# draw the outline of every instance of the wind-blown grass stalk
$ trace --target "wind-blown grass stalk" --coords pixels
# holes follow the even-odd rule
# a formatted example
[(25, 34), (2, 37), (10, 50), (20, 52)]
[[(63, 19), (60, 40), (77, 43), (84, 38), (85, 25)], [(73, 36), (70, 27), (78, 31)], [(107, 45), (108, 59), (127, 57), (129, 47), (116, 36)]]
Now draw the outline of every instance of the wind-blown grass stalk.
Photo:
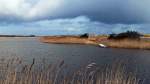
[(72, 76), (68, 76), (70, 75), (68, 74), (63, 77), (62, 78), (63, 72), (62, 74), (63, 69), (66, 69), (62, 66), (64, 66), (64, 61), (59, 62), (61, 63), (55, 64), (48, 64), (44, 63), (36, 64), (35, 59), (32, 60), (34, 61), (30, 64), (25, 64), (21, 61), (23, 60), (15, 59), (11, 59), (13, 60), (7, 59), (3, 59), (3, 61), (0, 61), (0, 84), (139, 84), (139, 79), (133, 74), (126, 73), (125, 70), (122, 65), (115, 66), (109, 67), (103, 67), (105, 68), (100, 67), (94, 63), (92, 63), (73, 73), (69, 73), (73, 75)]
[(148, 49), (149, 51), (150, 47), (150, 41), (136, 40), (131, 40), (127, 39), (123, 40), (110, 40), (106, 42), (103, 43), (109, 47), (118, 48), (122, 48), (135, 49)]

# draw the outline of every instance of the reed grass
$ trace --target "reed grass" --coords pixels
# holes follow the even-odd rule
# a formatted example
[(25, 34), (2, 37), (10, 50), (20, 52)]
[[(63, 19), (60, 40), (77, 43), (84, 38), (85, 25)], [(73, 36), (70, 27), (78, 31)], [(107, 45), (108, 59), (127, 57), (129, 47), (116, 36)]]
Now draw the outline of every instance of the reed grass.
[(37, 65), (35, 61), (37, 60), (33, 59), (33, 62), (30, 64), (24, 64), (21, 59), (16, 58), (14, 59), (1, 59), (0, 62), (0, 84), (139, 84), (140, 82), (140, 81), (136, 76), (136, 75), (129, 73), (129, 74), (125, 72), (125, 70), (121, 65), (113, 67), (109, 67), (105, 68), (100, 67), (95, 63), (88, 64), (88, 65), (76, 71), (70, 75), (69, 74), (63, 75), (62, 72), (64, 68), (64, 61), (62, 61), (56, 64), (50, 64), (42, 62), (41, 61), (40, 66)]
[(110, 40), (104, 43), (105, 44), (110, 47), (117, 48), (122, 48), (135, 49), (150, 49), (150, 41), (138, 40), (131, 40), (128, 39), (124, 40)]
[(144, 37), (150, 37), (150, 34), (144, 34)]

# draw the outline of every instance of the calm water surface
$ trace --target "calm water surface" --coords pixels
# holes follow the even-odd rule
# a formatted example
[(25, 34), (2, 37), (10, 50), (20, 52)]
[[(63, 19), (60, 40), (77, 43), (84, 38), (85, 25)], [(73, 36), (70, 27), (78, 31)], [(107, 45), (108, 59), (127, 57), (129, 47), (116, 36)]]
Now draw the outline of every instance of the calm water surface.
[(13, 38), (9, 39), (0, 41), (0, 57), (17, 57), (15, 56), (22, 58), (27, 61), (31, 61), (34, 57), (37, 61), (38, 60), (45, 58), (48, 62), (52, 63), (57, 62), (60, 60), (64, 60), (66, 65), (68, 65), (68, 67), (75, 68), (80, 67), (89, 63), (94, 62), (100, 65), (108, 64), (112, 64), (118, 60), (124, 62), (127, 67), (132, 70), (134, 70), (139, 73), (137, 75), (142, 78), (145, 78), (145, 84), (150, 84), (150, 50), (143, 50), (121, 49), (105, 48), (101, 48), (96, 46), (84, 45), (74, 45), (56, 44), (50, 44), (42, 43), (36, 38), (24, 38), (16, 39)]

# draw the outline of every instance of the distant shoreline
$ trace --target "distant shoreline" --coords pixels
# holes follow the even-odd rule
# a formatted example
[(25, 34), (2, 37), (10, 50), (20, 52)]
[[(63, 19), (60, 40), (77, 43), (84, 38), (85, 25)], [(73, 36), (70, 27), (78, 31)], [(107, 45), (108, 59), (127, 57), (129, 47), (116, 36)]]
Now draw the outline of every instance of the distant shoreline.
[(19, 36), (13, 37), (6, 37), (6, 36), (4, 37), (0, 36), (0, 41), (4, 41), (7, 40), (7, 41), (12, 40), (23, 40), (25, 38), (32, 38), (30, 39), (36, 38), (40, 40), (40, 42), (46, 43), (57, 44), (75, 44), (90, 45), (99, 46), (99, 44), (102, 44), (108, 47), (109, 48), (119, 48), (134, 49), (141, 49), (150, 50), (150, 37), (142, 37), (141, 40), (128, 40), (130, 39), (116, 41), (114, 40), (110, 40), (106, 39), (109, 37), (107, 36), (97, 36), (86, 38), (81, 38), (78, 36), (37, 36), (33, 37), (29, 36), (25, 36), (17, 37)]
[(77, 36), (42, 36), (44, 37), (40, 37), (40, 41), (44, 43), (48, 43), (59, 44), (84, 44), (91, 45), (95, 45), (100, 46), (97, 44), (103, 44), (107, 46), (107, 47), (114, 48), (120, 48), (135, 49), (145, 49), (150, 50), (150, 37), (145, 37), (141, 38), (141, 40), (140, 41), (136, 40), (128, 40), (130, 39), (116, 41), (114, 40), (109, 40), (108, 41), (107, 36), (98, 36), (86, 38), (81, 38)]
[(0, 37), (37, 37), (34, 35), (0, 35)]
[(84, 44), (97, 45), (97, 41), (96, 43), (95, 38), (91, 39), (93, 38), (81, 38), (77, 36), (43, 36), (45, 37), (40, 37), (40, 41), (45, 43), (49, 43), (60, 44)]

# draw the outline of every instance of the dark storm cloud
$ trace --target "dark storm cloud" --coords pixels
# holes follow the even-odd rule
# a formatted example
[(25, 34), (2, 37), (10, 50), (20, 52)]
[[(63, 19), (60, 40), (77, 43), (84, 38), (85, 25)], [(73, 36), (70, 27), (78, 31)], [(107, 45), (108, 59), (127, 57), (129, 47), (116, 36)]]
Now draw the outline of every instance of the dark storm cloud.
[(92, 20), (98, 21), (106, 23), (122, 23), (126, 24), (139, 23), (143, 23), (147, 22), (147, 24), (150, 20), (150, 8), (149, 10), (150, 1), (148, 0), (26, 0), (12, 0), (12, 2), (9, 1), (11, 0), (4, 0), (0, 1), (0, 21), (5, 21), (12, 22), (16, 20), (16, 22), (25, 21), (35, 21), (49, 19), (49, 20), (53, 19), (64, 18), (72, 18), (83, 15), (86, 16), (87, 16)]
[[(148, 2), (150, 5), (150, 1), (146, 0), (142, 2), (138, 0), (81, 0), (64, 0), (65, 3), (61, 6), (60, 10), (56, 11), (54, 18), (60, 17), (59, 18), (73, 17), (81, 15), (85, 15), (89, 17), (93, 20), (102, 21), (100, 22), (109, 23), (130, 23), (128, 24), (137, 23), (142, 23), (149, 22), (149, 19), (146, 18), (148, 18), (150, 13), (150, 9), (147, 8), (149, 7)], [(52, 18), (50, 17), (49, 17), (50, 19)]]
[(80, 34), (86, 33), (95, 34), (102, 34), (119, 33), (124, 31), (131, 30), (138, 31), (142, 33), (150, 33), (150, 28), (149, 30), (150, 24), (108, 24), (101, 22), (97, 21), (93, 21), (89, 18), (85, 16), (77, 16), (79, 17), (71, 18), (62, 19), (48, 20), (36, 21), (32, 22), (28, 22), (16, 24), (0, 24), (0, 34), (11, 34), (9, 35), (15, 34), (22, 35), (20, 34), (29, 35), (33, 34), (36, 35), (57, 35)]

